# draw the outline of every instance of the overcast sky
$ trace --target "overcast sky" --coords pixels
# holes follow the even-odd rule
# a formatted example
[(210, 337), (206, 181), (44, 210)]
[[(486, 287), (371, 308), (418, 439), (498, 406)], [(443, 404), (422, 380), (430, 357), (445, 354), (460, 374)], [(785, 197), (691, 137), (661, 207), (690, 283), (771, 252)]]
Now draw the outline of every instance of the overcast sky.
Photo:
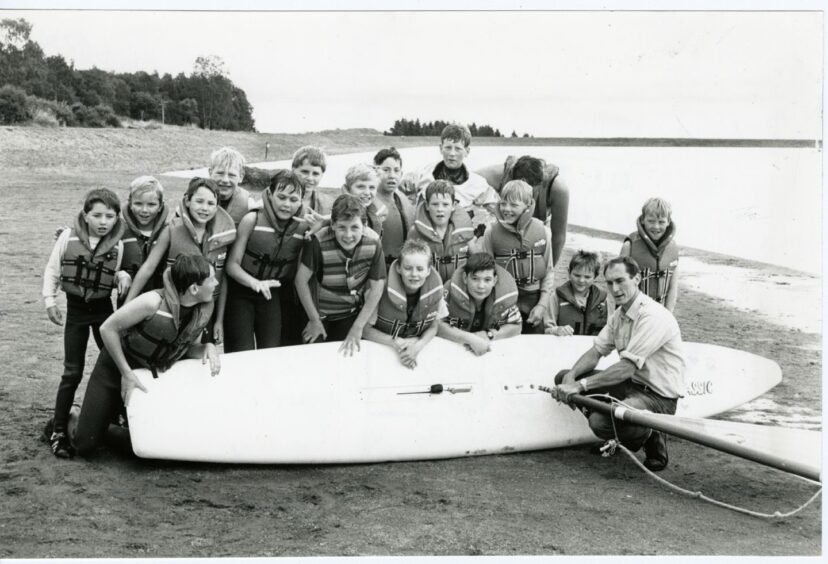
[(258, 131), (296, 132), (355, 127), (386, 129), (399, 117), (487, 123), (509, 134), (513, 129), (539, 136), (639, 136), (821, 139), (823, 20), (820, 12), (289, 12), (64, 12), (3, 10), (1, 18), (24, 17), (34, 25), (32, 37), (48, 55), (60, 54), (80, 68), (190, 74), (196, 56), (214, 54), (225, 60), (232, 80), (248, 94)]

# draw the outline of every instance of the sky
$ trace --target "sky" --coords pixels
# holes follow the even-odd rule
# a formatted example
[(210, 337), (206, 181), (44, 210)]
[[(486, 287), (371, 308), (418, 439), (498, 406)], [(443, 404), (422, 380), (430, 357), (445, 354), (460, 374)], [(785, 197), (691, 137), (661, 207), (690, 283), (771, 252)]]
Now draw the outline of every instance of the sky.
[(0, 18), (24, 18), (34, 25), (32, 36), (48, 55), (61, 54), (78, 68), (189, 74), (198, 55), (217, 55), (225, 61), (232, 81), (248, 94), (258, 131), (291, 133), (353, 127), (388, 129), (398, 118), (486, 123), (508, 134), (514, 129), (519, 135), (610, 137), (616, 136), (822, 139), (823, 15), (816, 11), (782, 12), (576, 11), (350, 12), (40, 11), (3, 9)]

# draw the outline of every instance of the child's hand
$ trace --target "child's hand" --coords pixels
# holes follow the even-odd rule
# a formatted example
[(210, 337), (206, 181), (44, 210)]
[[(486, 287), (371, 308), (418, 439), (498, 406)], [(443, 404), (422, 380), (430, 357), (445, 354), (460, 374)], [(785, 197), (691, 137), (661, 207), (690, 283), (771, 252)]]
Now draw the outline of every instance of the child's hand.
[(215, 344), (218, 345), (223, 343), (224, 330), (223, 326), (223, 322), (217, 319), (214, 324), (213, 331), (213, 335)]
[(59, 326), (63, 325), (63, 318), (61, 312), (57, 306), (52, 306), (47, 309), (47, 314), (50, 321)]
[(354, 352), (360, 351), (360, 342), (362, 335), (362, 329), (358, 327), (354, 324), (351, 328), (342, 344), (338, 350), (344, 356), (353, 356)]
[(123, 271), (119, 271), (116, 275), (118, 285), (117, 289), (119, 296), (123, 296), (127, 294), (129, 289), (131, 285), (132, 280), (130, 276), (127, 272)]
[(491, 350), (491, 342), (486, 338), (482, 338), (473, 334), (469, 334), (465, 347), (477, 356), (483, 355)]
[(207, 343), (204, 348), (204, 351), (202, 357), (202, 364), (209, 362), (210, 366), (211, 376), (213, 377), (219, 374), (221, 367), (219, 355), (217, 347), (211, 343)]
[(149, 393), (147, 389), (141, 382), (131, 369), (126, 373), (121, 376), (121, 396), (124, 404), (128, 406), (130, 396), (133, 389), (137, 388), (145, 393)]
[(527, 318), (527, 323), (533, 326), (537, 326), (543, 323), (544, 319), (546, 315), (546, 308), (542, 305), (538, 304), (532, 308)]
[(261, 293), (265, 299), (270, 300), (272, 296), (271, 295), (270, 288), (277, 288), (281, 286), (281, 283), (277, 280), (256, 280), (252, 287), (253, 290), (258, 293)]
[(321, 320), (309, 320), (302, 332), (302, 338), (305, 343), (312, 343), (321, 337), (323, 341), (327, 338), (327, 334)]
[(544, 332), (548, 335), (563, 336), (571, 336), (575, 333), (573, 329), (570, 325), (560, 326), (550, 325), (552, 322), (548, 322)]
[(403, 365), (411, 369), (416, 368), (416, 360), (418, 355), (422, 348), (421, 339), (415, 339), (414, 342), (409, 344), (403, 349), (399, 353), (400, 360)]

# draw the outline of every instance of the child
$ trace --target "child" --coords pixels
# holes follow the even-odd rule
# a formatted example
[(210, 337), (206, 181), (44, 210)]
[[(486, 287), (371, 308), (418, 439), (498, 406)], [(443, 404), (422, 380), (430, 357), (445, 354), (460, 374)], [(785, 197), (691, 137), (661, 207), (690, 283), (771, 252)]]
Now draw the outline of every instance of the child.
[(474, 237), (472, 225), (468, 215), (456, 207), (454, 186), (450, 182), (443, 180), (434, 180), (427, 186), (425, 193), (425, 201), (417, 207), (415, 223), (408, 231), (408, 239), (418, 239), (426, 241), (432, 251), (435, 266), (442, 280), (450, 280), (456, 269), (464, 264), (469, 253), (469, 243)]
[(444, 295), (448, 309), (448, 316), (439, 322), (438, 336), (464, 345), (469, 351), (478, 356), (482, 355), (490, 350), (492, 341), (519, 335), (521, 331), (521, 317), (517, 306), (518, 292), (514, 279), (508, 272), (496, 264), (493, 257), (486, 253), (474, 253), (469, 256), (465, 266), (456, 270), (452, 278), (444, 284)]
[(366, 339), (390, 346), (398, 353), (401, 363), (411, 369), (415, 368), (418, 354), (437, 334), (438, 322), (449, 314), (443, 296), (443, 285), (440, 277), (431, 266), (432, 256), (430, 247), (423, 240), (408, 240), (402, 247), (399, 258), (393, 262), (388, 273), (388, 282), (377, 307), (363, 333)]
[(128, 302), (139, 295), (144, 286), (165, 258), (170, 266), (180, 254), (200, 254), (206, 258), (215, 269), (219, 284), (216, 289), (217, 305), (205, 338), (207, 342), (215, 341), (220, 344), (224, 337), (223, 324), (226, 296), (226, 284), (224, 284), (224, 268), (227, 252), (236, 237), (236, 229), (232, 219), (226, 211), (218, 206), (218, 187), (213, 180), (193, 177), (179, 207), (180, 215), (174, 218), (158, 237), (158, 241), (137, 273), (126, 300)]
[(531, 186), (520, 180), (507, 182), (503, 189), (501, 201), (497, 211), (497, 221), (491, 225), (480, 240), (479, 250), (493, 255), (497, 263), (508, 271), (515, 279), (519, 292), (519, 307), (523, 320), (523, 333), (542, 333), (548, 296), (554, 289), (554, 271), (549, 234), (541, 221), (533, 217), (534, 200)]
[[(294, 153), (291, 168), (293, 172), (303, 179), (306, 191), (303, 205), (306, 212), (312, 215), (329, 213), (328, 207), (320, 196), (317, 189), (326, 170), (326, 156), (319, 148), (312, 146), (303, 146)], [(309, 223), (313, 223), (319, 218), (311, 217)]]
[(561, 285), (548, 297), (546, 311), (548, 316), (545, 323), (545, 334), (559, 336), (582, 335), (597, 335), (606, 324), (608, 315), (614, 310), (612, 300), (605, 291), (594, 284), (600, 270), (601, 264), (597, 254), (580, 250), (572, 257), (568, 266), (569, 281)]
[[(164, 205), (163, 196), (163, 188), (159, 181), (151, 176), (141, 176), (132, 181), (129, 188), (128, 206), (122, 212), (121, 218), (125, 226), (124, 234), (121, 240), (123, 244), (123, 253), (122, 268), (134, 278), (150, 251), (156, 244), (162, 229), (166, 226), (168, 215), (168, 208)], [(164, 269), (158, 269), (142, 290), (146, 291), (161, 287), (161, 275)]]
[(471, 134), (466, 126), (458, 124), (450, 124), (443, 129), (439, 147), (443, 159), (435, 166), (430, 166), (422, 171), (416, 183), (419, 195), (418, 202), (424, 200), (424, 191), (432, 180), (447, 180), (455, 186), (456, 198), (461, 209), (468, 212), (476, 225), (484, 225), (494, 215), (498, 198), (497, 194), (483, 177), (467, 169), (463, 162), (470, 152)]
[(75, 444), (80, 455), (89, 455), (105, 440), (110, 419), (129, 402), (129, 396), (134, 388), (148, 392), (132, 372), (136, 368), (151, 369), (155, 375), (160, 370), (164, 370), (185, 355), (210, 362), (211, 375), (216, 375), (219, 370), (218, 355), (214, 344), (208, 344), (203, 347), (192, 347), (198, 340), (212, 315), (214, 287), (218, 285), (214, 269), (202, 255), (181, 254), (164, 273), (162, 289), (146, 293), (125, 305), (104, 322), (99, 331), (104, 343), (90, 377), (77, 425)]
[[(361, 162), (352, 166), (347, 170), (344, 183), (340, 193), (355, 196), (365, 209), (367, 218), (367, 225), (381, 237), (383, 232), (383, 218), (376, 204), (377, 189), (380, 182), (380, 176), (376, 167)], [(311, 225), (310, 234), (316, 233), (320, 228), (331, 224), (330, 214), (325, 215), (318, 213), (313, 216), (317, 220)]]
[(639, 285), (640, 290), (669, 310), (673, 312), (677, 300), (678, 286), (678, 278), (677, 267), (679, 258), (678, 247), (674, 240), (676, 232), (675, 224), (671, 219), (671, 205), (661, 198), (650, 198), (643, 204), (641, 216), (637, 220), (637, 231), (630, 234), (623, 243), (620, 255), (633, 257), (641, 268), (641, 281)]
[(71, 458), (74, 453), (67, 434), (67, 424), (75, 393), (83, 376), (85, 357), (90, 329), (99, 348), (103, 347), (99, 330), (101, 325), (112, 312), (111, 292), (117, 287), (118, 293), (123, 294), (129, 286), (130, 276), (121, 269), (124, 245), (120, 242), (124, 227), (119, 217), (120, 205), (117, 195), (107, 189), (93, 189), (85, 195), (83, 209), (75, 219), (74, 226), (63, 231), (58, 237), (45, 269), (42, 293), (50, 320), (57, 325), (63, 324), (63, 318), (56, 304), (58, 286), (67, 294), (67, 309), (64, 333), (64, 370), (56, 397), (54, 416), (45, 431), (53, 454), (61, 458)]
[(230, 147), (223, 147), (211, 153), (209, 171), (210, 178), (218, 186), (219, 206), (228, 213), (236, 226), (248, 211), (259, 206), (256, 201), (247, 190), (239, 187), (239, 183), (243, 180), (245, 159), (238, 151)]
[(385, 263), (379, 236), (366, 226), (367, 218), (365, 209), (354, 195), (343, 194), (334, 201), (331, 216), (331, 225), (324, 227), (304, 243), (295, 280), (297, 293), (309, 320), (302, 333), (304, 342), (311, 343), (318, 339), (345, 340), (339, 350), (348, 356), (358, 349), (364, 327), (382, 295), (386, 273)]
[(502, 167), (495, 164), (476, 171), (500, 193), (504, 185), (511, 180), (523, 180), (533, 187), (535, 203), (534, 216), (550, 226), (553, 261), (556, 265), (565, 245), (568, 221), (569, 189), (561, 178), (558, 167), (541, 159), (526, 154), (520, 157), (508, 156)]
[[(237, 236), (227, 261), (228, 293), (225, 320), (225, 352), (232, 352), (281, 346), (283, 334), (287, 332), (291, 343), (300, 336), (301, 326), (296, 321), (299, 308), (295, 300), (293, 285), (299, 254), (308, 225), (304, 220), (303, 201), (305, 186), (301, 178), (289, 170), (280, 170), (273, 176), (270, 186), (262, 195), (262, 208), (248, 213), (238, 226)], [(291, 326), (295, 335), (285, 329)]]
[(374, 157), (374, 164), (379, 168), (380, 180), (376, 197), (376, 204), (383, 221), (381, 236), (386, 262), (389, 266), (399, 255), (407, 234), (413, 223), (414, 215), (414, 209), (406, 196), (398, 188), (402, 174), (402, 157), (394, 147), (386, 149), (380, 150)]

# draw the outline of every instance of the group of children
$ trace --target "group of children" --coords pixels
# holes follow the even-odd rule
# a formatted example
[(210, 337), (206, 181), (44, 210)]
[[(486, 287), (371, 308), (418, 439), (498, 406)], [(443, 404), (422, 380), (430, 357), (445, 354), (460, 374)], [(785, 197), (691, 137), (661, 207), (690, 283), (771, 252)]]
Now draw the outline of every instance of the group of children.
[[(74, 395), (82, 377), (89, 330), (103, 350), (100, 327), (114, 311), (110, 295), (116, 289), (119, 309), (153, 289), (160, 297), (146, 298), (146, 319), (136, 313), (123, 316), (141, 339), (154, 344), (145, 358), (123, 347), (132, 364), (161, 370), (194, 339), (229, 352), (325, 341), (343, 341), (339, 351), (349, 355), (357, 351), (363, 338), (393, 347), (403, 365), (415, 369), (419, 352), (437, 335), (459, 343), (478, 356), (488, 351), (492, 341), (523, 333), (545, 333), (551, 335), (598, 334), (613, 308), (610, 297), (595, 284), (601, 266), (598, 254), (578, 251), (569, 262), (569, 281), (555, 288), (554, 271), (565, 238), (568, 197), (557, 178), (557, 168), (532, 157), (510, 158), (501, 170), (484, 176), (468, 170), (463, 162), (472, 140), (466, 127), (451, 124), (441, 134), (439, 164), (404, 176), (402, 157), (394, 147), (378, 151), (372, 163), (349, 168), (341, 194), (333, 198), (317, 189), (326, 170), (325, 153), (312, 146), (296, 151), (290, 170), (278, 170), (259, 201), (238, 185), (244, 178), (244, 157), (232, 148), (222, 148), (211, 154), (208, 178), (193, 178), (175, 209), (166, 201), (161, 183), (146, 175), (132, 182), (126, 207), (122, 210), (117, 195), (105, 188), (90, 191), (74, 224), (59, 235), (45, 272), (43, 291), (49, 319), (58, 325), (64, 321), (54, 301), (59, 287), (67, 293), (64, 372), (58, 390), (54, 416), (45, 431), (54, 454), (62, 458), (74, 455), (67, 428)], [(621, 252), (634, 257), (644, 270), (642, 289), (672, 310), (675, 303), (677, 254), (669, 205), (658, 198), (646, 202), (636, 231), (625, 241)], [(199, 317), (199, 334), (180, 320), (178, 304), (165, 314), (149, 311), (160, 304), (209, 302), (208, 288), (215, 305)], [(187, 275), (185, 257), (204, 257), (216, 284), (206, 284), (204, 275)], [(176, 297), (170, 271), (178, 268), (177, 279), (191, 282)], [(149, 319), (175, 319), (156, 334)], [(110, 353), (125, 379), (131, 364)]]

